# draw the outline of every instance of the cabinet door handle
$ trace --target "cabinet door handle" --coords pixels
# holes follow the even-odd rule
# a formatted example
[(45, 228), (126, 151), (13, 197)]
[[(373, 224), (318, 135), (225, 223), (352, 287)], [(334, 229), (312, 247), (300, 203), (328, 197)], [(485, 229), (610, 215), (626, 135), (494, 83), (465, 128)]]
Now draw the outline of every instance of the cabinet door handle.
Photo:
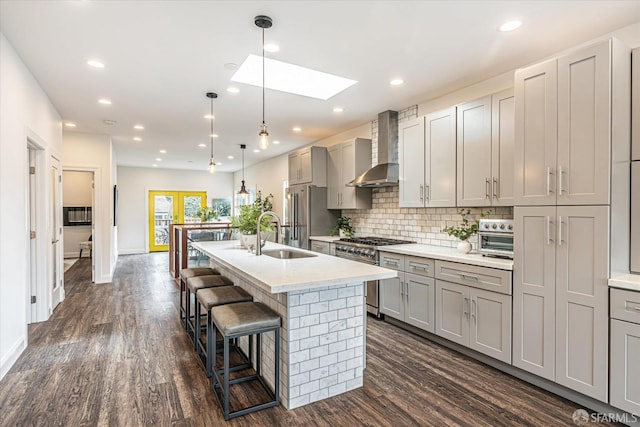
[(464, 297), (463, 304), (463, 315), (467, 317), (467, 319), (469, 315), (469, 311), (468, 309), (469, 305), (469, 301), (468, 297)]
[(640, 311), (640, 306), (637, 306), (633, 307), (633, 310), (638, 311)]
[(411, 263), (410, 266), (410, 268), (417, 270), (428, 271), (427, 267), (424, 266)]
[(476, 304), (477, 304), (475, 299), (473, 298), (471, 298), (471, 318), (472, 318), (477, 321), (477, 312), (476, 314), (477, 309)]
[(562, 216), (559, 216), (558, 219), (558, 246), (562, 246), (563, 239), (562, 238), (562, 224), (563, 226)]
[(394, 259), (387, 259), (389, 258), (385, 259), (385, 264), (398, 266), (399, 265), (399, 261)]
[(493, 197), (493, 198), (497, 200), (498, 198), (498, 181), (496, 177), (493, 177), (492, 181)]
[(563, 189), (563, 176), (564, 172), (562, 166), (558, 166), (558, 194), (559, 196), (562, 195)]
[(490, 192), (489, 185), (490, 187), (490, 182), (489, 178), (485, 178), (485, 198), (489, 199), (490, 197)]
[(424, 188), (423, 184), (420, 184), (419, 187), (419, 196), (421, 201), (424, 200)]
[(548, 197), (553, 192), (551, 188), (551, 177), (553, 174), (552, 168), (551, 167), (547, 167), (547, 171), (546, 194)]
[(547, 244), (550, 245), (553, 241), (551, 233), (551, 224), (552, 224), (550, 216), (548, 216), (546, 217), (547, 227)]
[(425, 192), (425, 196), (426, 200), (429, 200), (430, 198), (430, 185), (426, 185)]
[(401, 284), (400, 289), (401, 299), (404, 299), (404, 282), (400, 281), (400, 286)]
[(405, 294), (407, 302), (409, 301), (409, 286), (408, 282), (405, 282), (406, 287), (406, 291)]
[(475, 275), (471, 275), (465, 274), (460, 273), (460, 276), (464, 279), (471, 280), (475, 280), (475, 281), (479, 280), (479, 277)]

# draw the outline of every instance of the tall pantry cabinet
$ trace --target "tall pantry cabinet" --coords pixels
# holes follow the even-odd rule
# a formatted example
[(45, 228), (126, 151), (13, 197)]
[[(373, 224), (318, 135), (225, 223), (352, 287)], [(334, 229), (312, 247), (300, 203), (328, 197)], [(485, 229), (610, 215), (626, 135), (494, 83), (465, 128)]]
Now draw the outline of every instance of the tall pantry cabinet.
[(558, 58), (517, 71), (515, 77), (515, 210), (513, 333), (513, 365), (604, 402), (608, 402), (608, 279), (612, 271), (628, 272), (629, 204), (630, 50), (616, 40), (612, 39), (576, 50)]

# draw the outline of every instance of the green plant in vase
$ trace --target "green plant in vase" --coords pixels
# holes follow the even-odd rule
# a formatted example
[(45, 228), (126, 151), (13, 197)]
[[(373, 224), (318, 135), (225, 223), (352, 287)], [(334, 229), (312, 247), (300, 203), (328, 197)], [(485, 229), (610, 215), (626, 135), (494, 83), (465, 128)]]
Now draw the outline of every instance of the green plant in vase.
[(207, 222), (213, 220), (219, 220), (220, 216), (218, 211), (216, 208), (212, 207), (203, 207), (198, 213), (197, 215), (201, 222)]
[[(274, 196), (271, 193), (263, 198), (261, 192), (258, 190), (255, 201), (251, 204), (243, 205), (239, 207), (239, 214), (232, 219), (232, 226), (237, 228), (238, 231), (243, 235), (255, 236), (257, 232), (258, 219), (263, 212), (271, 211), (273, 207), (272, 201), (271, 201)], [(274, 231), (274, 227), (271, 225), (269, 217), (264, 217), (261, 222), (261, 231)], [(245, 237), (245, 240), (250, 239)]]
[[(460, 209), (458, 212), (462, 218), (461, 224), (457, 226), (450, 226), (446, 227), (441, 230), (449, 235), (457, 238), (461, 241), (458, 245), (458, 251), (465, 253), (469, 253), (471, 250), (471, 243), (467, 240), (477, 233), (479, 228), (479, 218), (472, 218), (470, 209)], [(486, 212), (480, 212), (480, 218), (484, 218), (491, 213), (491, 209)]]
[(330, 235), (335, 236), (333, 235), (339, 234), (342, 238), (344, 236), (349, 237), (353, 237), (355, 231), (350, 223), (351, 219), (342, 215), (341, 217), (337, 218), (336, 225), (330, 232)]

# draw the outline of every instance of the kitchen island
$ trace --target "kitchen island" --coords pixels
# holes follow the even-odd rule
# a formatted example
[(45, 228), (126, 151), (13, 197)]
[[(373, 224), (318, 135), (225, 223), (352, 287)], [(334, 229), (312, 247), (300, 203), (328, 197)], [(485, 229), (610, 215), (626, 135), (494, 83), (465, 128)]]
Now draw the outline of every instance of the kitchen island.
[[(396, 271), (268, 242), (262, 251), (274, 249), (289, 249), (310, 254), (307, 258), (279, 259), (265, 255), (257, 256), (240, 247), (239, 241), (219, 241), (215, 242), (194, 242), (193, 247), (209, 256), (214, 267), (252, 295), (254, 300), (265, 303), (282, 316), (280, 378), (280, 395), (283, 406), (291, 409), (346, 392), (362, 386), (366, 352), (365, 334), (366, 330), (366, 317), (364, 287), (364, 281), (397, 277)], [(270, 372), (275, 344), (273, 334), (269, 332), (263, 339), (263, 369), (266, 380), (273, 386), (274, 372)]]

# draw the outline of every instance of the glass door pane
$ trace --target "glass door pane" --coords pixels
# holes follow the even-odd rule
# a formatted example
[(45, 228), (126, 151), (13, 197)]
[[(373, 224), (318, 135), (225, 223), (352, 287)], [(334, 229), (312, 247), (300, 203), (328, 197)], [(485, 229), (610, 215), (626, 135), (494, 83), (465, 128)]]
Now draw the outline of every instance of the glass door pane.
[(200, 222), (199, 214), (201, 210), (201, 208), (206, 206), (206, 192), (179, 192), (181, 204), (179, 217), (181, 218), (182, 223), (187, 223)]
[(177, 192), (172, 192), (149, 191), (149, 196), (149, 228), (150, 232), (149, 247), (149, 251), (167, 251), (169, 243), (169, 225), (178, 220), (178, 213)]

